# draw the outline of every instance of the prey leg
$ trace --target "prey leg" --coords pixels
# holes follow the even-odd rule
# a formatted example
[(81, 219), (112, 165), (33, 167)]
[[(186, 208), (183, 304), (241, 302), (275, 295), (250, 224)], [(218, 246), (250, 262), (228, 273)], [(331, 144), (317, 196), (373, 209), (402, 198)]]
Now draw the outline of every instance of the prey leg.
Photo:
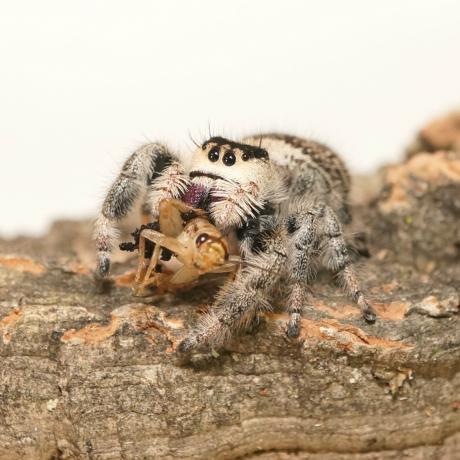
[(160, 255), (161, 247), (157, 244), (156, 244), (148, 267), (144, 278), (144, 283), (150, 279), (151, 275), (156, 269), (158, 262), (158, 260)]
[[(145, 275), (143, 280), (140, 284), (140, 288), (142, 289), (153, 284), (158, 284), (165, 280), (165, 277), (161, 276), (157, 276), (156, 269), (161, 251), (162, 247), (174, 253), (177, 258), (184, 266), (171, 278), (171, 282), (175, 279), (177, 279), (179, 284), (183, 278), (185, 283), (192, 279), (198, 278), (199, 274), (198, 273), (191, 264), (190, 250), (179, 242), (176, 238), (167, 236), (155, 230), (146, 229), (142, 231), (140, 238), (140, 245), (142, 240), (144, 245), (146, 239), (156, 244), (155, 245), (154, 251)], [(188, 277), (184, 276), (184, 269), (188, 266)], [(174, 278), (181, 273), (181, 278)]]
[(143, 238), (140, 234), (139, 241), (139, 259), (138, 266), (134, 283), (135, 286), (139, 284), (142, 274), (145, 269), (145, 238)]
[[(151, 274), (157, 265), (160, 252), (160, 248), (157, 244), (155, 247), (148, 267), (146, 270), (145, 263), (145, 238), (141, 233), (139, 240), (139, 262), (138, 269), (134, 283), (133, 289), (136, 294), (140, 295), (144, 294), (144, 291), (147, 286), (157, 282), (157, 277), (155, 276), (151, 278)], [(144, 274), (142, 278), (143, 272)]]

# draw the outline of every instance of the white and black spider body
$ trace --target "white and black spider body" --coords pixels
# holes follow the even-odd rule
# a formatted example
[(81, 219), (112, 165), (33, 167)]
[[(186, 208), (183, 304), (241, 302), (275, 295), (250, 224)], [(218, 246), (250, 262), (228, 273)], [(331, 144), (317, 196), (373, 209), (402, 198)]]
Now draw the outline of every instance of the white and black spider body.
[(360, 305), (365, 319), (370, 322), (376, 321), (375, 313), (359, 289), (343, 235), (342, 224), (350, 221), (347, 203), (349, 187), (349, 176), (341, 159), (330, 149), (322, 144), (292, 136), (277, 134), (269, 134), (245, 138), (241, 143), (214, 136), (197, 148), (187, 169), (164, 145), (154, 143), (145, 145), (132, 154), (107, 194), (96, 227), (98, 258), (97, 274), (102, 277), (109, 275), (110, 253), (116, 240), (118, 223), (127, 215), (139, 197), (143, 197), (143, 211), (153, 220), (157, 219), (159, 202), (166, 198), (177, 198), (196, 208), (202, 208), (208, 213), (209, 219), (222, 233), (237, 241), (237, 250), (248, 263), (222, 287), (209, 314), (204, 317), (196, 330), (180, 343), (179, 350), (186, 351), (204, 345), (220, 345), (237, 330), (250, 323), (259, 311), (269, 308), (274, 294), (282, 286), (289, 299), (286, 306), (291, 315), (286, 333), (294, 337), (299, 334), (301, 308), (308, 302), (308, 286), (315, 274), (315, 268), (319, 262), (336, 273), (354, 301)]

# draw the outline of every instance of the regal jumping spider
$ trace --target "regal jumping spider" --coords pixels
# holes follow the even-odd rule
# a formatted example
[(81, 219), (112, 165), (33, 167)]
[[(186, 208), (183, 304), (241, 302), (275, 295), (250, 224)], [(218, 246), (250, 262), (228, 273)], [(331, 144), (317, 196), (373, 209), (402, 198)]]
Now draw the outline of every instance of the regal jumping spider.
[(110, 255), (116, 239), (118, 224), (131, 210), (138, 198), (143, 197), (142, 210), (154, 221), (158, 219), (160, 202), (164, 199), (175, 198), (194, 208), (205, 210), (209, 220), (227, 239), (235, 252), (251, 264), (242, 267), (226, 282), (217, 295), (213, 306), (194, 331), (181, 341), (178, 349), (183, 352), (205, 345), (220, 346), (236, 331), (248, 325), (256, 317), (257, 313), (270, 308), (270, 301), (276, 293), (283, 292), (290, 318), (287, 325), (287, 336), (294, 337), (299, 335), (301, 310), (308, 301), (308, 286), (315, 274), (318, 262), (337, 274), (351, 297), (361, 308), (364, 319), (369, 322), (376, 321), (376, 314), (359, 288), (341, 226), (351, 220), (347, 204), (350, 181), (346, 168), (338, 155), (326, 146), (306, 139), (280, 134), (269, 134), (245, 138), (241, 143), (218, 137), (212, 137), (197, 148), (192, 157), (191, 166), (186, 168), (173, 153), (163, 145), (156, 143), (146, 144), (131, 155), (107, 194), (96, 227), (99, 277), (108, 276), (110, 265)]

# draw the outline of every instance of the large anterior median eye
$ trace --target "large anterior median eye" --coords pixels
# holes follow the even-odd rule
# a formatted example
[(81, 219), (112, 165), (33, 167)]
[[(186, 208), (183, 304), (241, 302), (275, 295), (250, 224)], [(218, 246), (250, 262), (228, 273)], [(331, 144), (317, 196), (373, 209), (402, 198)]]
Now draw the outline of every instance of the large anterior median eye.
[(217, 147), (212, 147), (208, 154), (208, 159), (213, 162), (214, 162), (218, 161), (219, 157), (219, 148)]
[(223, 163), (227, 166), (231, 166), (235, 164), (236, 160), (235, 154), (231, 151), (228, 151), (224, 154), (223, 159)]

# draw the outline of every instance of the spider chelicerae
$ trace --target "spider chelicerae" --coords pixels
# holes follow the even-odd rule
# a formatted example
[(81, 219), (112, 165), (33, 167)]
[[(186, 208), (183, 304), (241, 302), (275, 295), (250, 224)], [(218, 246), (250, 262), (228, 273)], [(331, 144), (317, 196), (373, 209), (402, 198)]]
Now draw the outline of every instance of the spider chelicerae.
[[(266, 134), (249, 137), (237, 142), (221, 137), (212, 137), (197, 147), (187, 165), (174, 153), (162, 144), (152, 143), (142, 146), (129, 157), (105, 198), (95, 229), (98, 256), (97, 277), (107, 277), (110, 269), (110, 255), (116, 242), (119, 222), (127, 216), (141, 198), (143, 213), (154, 223), (162, 219), (168, 227), (168, 220), (159, 211), (168, 200), (174, 199), (182, 216), (189, 209), (200, 209), (211, 226), (225, 238), (226, 249), (243, 263), (220, 289), (209, 312), (202, 317), (198, 325), (179, 343), (178, 350), (184, 352), (206, 345), (215, 347), (221, 345), (236, 332), (250, 324), (260, 311), (269, 310), (273, 298), (281, 293), (290, 318), (285, 331), (290, 338), (299, 336), (302, 307), (309, 303), (309, 287), (320, 264), (336, 273), (351, 298), (360, 306), (363, 318), (368, 322), (374, 322), (377, 316), (359, 286), (342, 228), (351, 218), (348, 206), (350, 179), (346, 167), (337, 154), (325, 145), (298, 137), (280, 134)], [(171, 257), (171, 251), (157, 251), (153, 272)], [(157, 238), (159, 228), (142, 230), (141, 234)], [(201, 273), (195, 271), (193, 276), (189, 274), (182, 279), (186, 282)], [(180, 246), (175, 246), (179, 257)], [(180, 210), (182, 202), (186, 209)]]

